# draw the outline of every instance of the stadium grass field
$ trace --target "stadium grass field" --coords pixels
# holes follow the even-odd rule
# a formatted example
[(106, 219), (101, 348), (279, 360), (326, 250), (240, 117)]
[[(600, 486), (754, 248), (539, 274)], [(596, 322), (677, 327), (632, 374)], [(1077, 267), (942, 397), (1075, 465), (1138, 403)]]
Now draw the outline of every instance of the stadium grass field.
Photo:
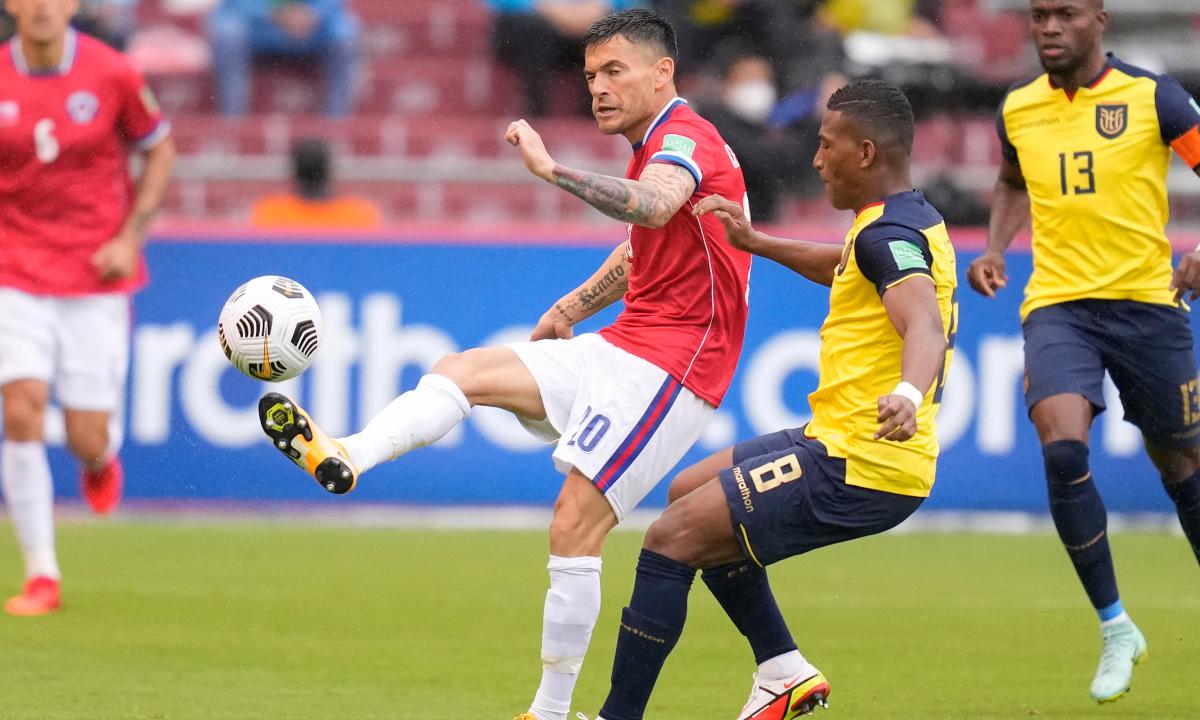
[[(64, 612), (50, 618), (0, 618), (0, 716), (8, 720), (251, 718), (294, 719), (508, 719), (525, 708), (539, 676), (540, 619), (546, 581), (544, 533), (338, 528), (244, 522), (212, 524), (130, 521), (62, 524), (59, 553), (67, 576)], [(1094, 619), (1055, 539), (1048, 535), (1016, 536), (904, 534), (862, 540), (787, 561), (773, 570), (773, 583), (803, 651), (825, 671), (833, 686), (831, 708), (816, 717), (853, 719), (1080, 718), (1197, 718), (1200, 710), (1200, 574), (1182, 538), (1122, 533), (1113, 539), (1125, 601), (1150, 639), (1150, 660), (1138, 668), (1132, 693), (1113, 705), (1095, 706), (1086, 695), (1099, 644)], [(666, 668), (647, 716), (654, 720), (733, 719), (748, 691), (752, 660), (742, 640), (698, 582), (685, 635)], [(615, 533), (605, 550), (605, 604), (577, 693), (577, 709), (592, 716), (606, 691), (619, 611), (628, 598), (641, 533)], [(9, 527), (0, 527), (0, 569), (7, 593), (20, 571)]]

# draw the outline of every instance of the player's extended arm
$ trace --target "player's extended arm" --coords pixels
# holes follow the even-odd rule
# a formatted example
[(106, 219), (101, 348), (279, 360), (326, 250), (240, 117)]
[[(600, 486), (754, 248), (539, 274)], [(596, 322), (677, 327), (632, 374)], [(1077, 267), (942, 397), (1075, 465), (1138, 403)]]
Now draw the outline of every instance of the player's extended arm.
[(1002, 160), (999, 174), (994, 191), (988, 230), (987, 248), (984, 254), (971, 263), (967, 272), (967, 278), (972, 289), (987, 297), (994, 297), (997, 289), (1006, 287), (1007, 281), (1004, 254), (1018, 232), (1027, 227), (1030, 219), (1030, 201), (1025, 180), (1019, 166), (1006, 158)]
[(716, 194), (702, 198), (692, 212), (697, 216), (712, 213), (720, 220), (725, 228), (728, 241), (733, 247), (767, 258), (785, 266), (812, 281), (825, 286), (831, 286), (843, 249), (835, 245), (774, 237), (755, 230), (745, 216), (742, 206)]
[(123, 226), (114, 238), (100, 247), (92, 257), (92, 263), (102, 280), (109, 281), (133, 275), (137, 270), (140, 255), (150, 224), (162, 203), (168, 185), (175, 156), (173, 139), (169, 135), (145, 152), (143, 171), (138, 181), (134, 204)]
[[(1200, 246), (1194, 251), (1183, 255), (1173, 274), (1170, 290), (1175, 291), (1175, 299), (1178, 303), (1187, 293), (1189, 301), (1195, 301), (1200, 295)], [(1170, 144), (1183, 161), (1192, 167), (1195, 173), (1200, 177), (1200, 125), (1193, 127)]]
[(696, 190), (696, 181), (690, 172), (682, 167), (666, 163), (655, 163), (648, 166), (637, 180), (615, 177), (593, 172), (571, 168), (556, 163), (546, 150), (540, 137), (525, 120), (519, 120), (509, 125), (505, 140), (520, 149), (524, 163), (531, 173), (572, 193), (609, 217), (646, 227), (659, 228), (665, 226)]
[(557, 301), (540, 319), (531, 337), (532, 340), (560, 338), (572, 337), (574, 325), (604, 309), (624, 296), (627, 289), (631, 266), (627, 250), (627, 244), (623, 242), (612, 252), (598, 270), (581, 285)]
[(882, 300), (890, 320), (903, 340), (901, 367), (901, 380), (896, 392), (879, 398), (878, 405), (880, 427), (874, 437), (902, 442), (914, 436), (917, 430), (916, 415), (919, 403), (915, 402), (917, 393), (922, 399), (935, 381), (945, 359), (947, 341), (937, 301), (936, 288), (930, 277), (923, 275), (914, 275), (884, 291)]

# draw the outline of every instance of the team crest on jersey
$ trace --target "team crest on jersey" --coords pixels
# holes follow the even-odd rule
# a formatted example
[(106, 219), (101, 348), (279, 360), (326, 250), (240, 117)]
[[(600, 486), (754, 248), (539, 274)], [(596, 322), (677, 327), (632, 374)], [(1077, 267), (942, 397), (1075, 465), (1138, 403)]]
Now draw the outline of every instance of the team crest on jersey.
[(84, 89), (73, 93), (67, 98), (67, 113), (76, 124), (89, 124), (95, 117), (99, 108), (99, 98), (94, 94)]
[(1113, 139), (1123, 134), (1127, 126), (1128, 114), (1128, 104), (1118, 105), (1098, 105), (1096, 109), (1096, 129), (1101, 136), (1107, 139)]
[(19, 120), (19, 106), (16, 100), (7, 100), (5, 101), (0, 101), (0, 127), (15, 125)]

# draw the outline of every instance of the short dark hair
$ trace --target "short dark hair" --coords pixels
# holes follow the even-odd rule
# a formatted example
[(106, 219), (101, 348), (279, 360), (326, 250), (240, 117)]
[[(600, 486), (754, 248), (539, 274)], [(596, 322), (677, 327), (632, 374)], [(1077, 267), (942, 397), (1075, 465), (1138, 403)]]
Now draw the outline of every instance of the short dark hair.
[(293, 176), (297, 184), (299, 193), (307, 199), (317, 199), (325, 196), (328, 191), (330, 168), (330, 150), (325, 140), (309, 137), (296, 141), (292, 149), (292, 158)]
[(582, 39), (582, 46), (585, 48), (605, 42), (620, 34), (633, 44), (652, 44), (665, 55), (676, 60), (678, 56), (678, 48), (675, 30), (667, 20), (652, 10), (640, 8), (635, 8), (609, 14), (594, 22)]
[(902, 91), (893, 85), (877, 80), (860, 80), (838, 89), (830, 98), (827, 104), (827, 110), (841, 112), (861, 127), (870, 138), (881, 144), (894, 144), (908, 156), (912, 153), (915, 121), (910, 103)]

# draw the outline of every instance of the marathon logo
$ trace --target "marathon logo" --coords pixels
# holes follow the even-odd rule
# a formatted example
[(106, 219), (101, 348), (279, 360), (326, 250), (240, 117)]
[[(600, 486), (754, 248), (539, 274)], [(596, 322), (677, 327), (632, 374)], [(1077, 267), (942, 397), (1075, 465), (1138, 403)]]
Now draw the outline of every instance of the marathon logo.
[(732, 467), (732, 473), (739, 491), (742, 501), (747, 513), (753, 513), (755, 509), (751, 498), (751, 494), (743, 474), (740, 467)]

